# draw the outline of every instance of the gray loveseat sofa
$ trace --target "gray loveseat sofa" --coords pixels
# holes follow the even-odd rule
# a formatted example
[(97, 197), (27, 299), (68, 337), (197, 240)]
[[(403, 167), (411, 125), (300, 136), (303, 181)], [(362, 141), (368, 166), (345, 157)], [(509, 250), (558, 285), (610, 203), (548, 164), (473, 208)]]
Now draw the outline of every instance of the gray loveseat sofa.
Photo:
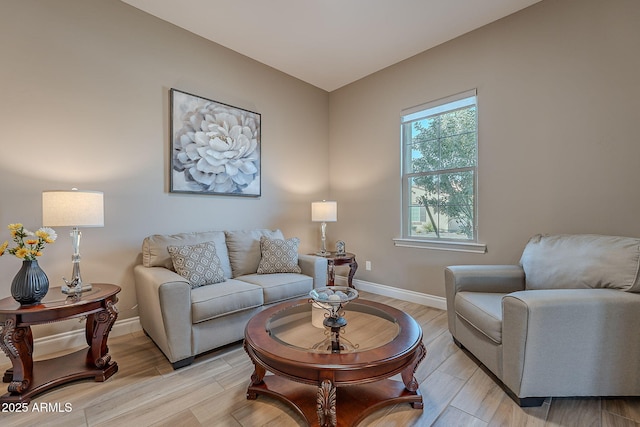
[[(307, 295), (314, 287), (326, 286), (327, 274), (327, 262), (325, 258), (298, 254), (286, 256), (288, 249), (297, 248), (297, 239), (285, 240), (281, 231), (257, 230), (196, 232), (171, 235), (155, 235), (145, 238), (142, 247), (142, 264), (134, 267), (136, 291), (140, 320), (143, 328), (176, 369), (191, 364), (196, 355), (242, 339), (247, 321), (265, 307), (282, 301)], [(201, 264), (211, 258), (216, 269), (200, 271)], [(179, 259), (178, 269), (184, 276), (177, 273), (173, 265)], [(207, 284), (199, 286), (193, 284), (201, 279)], [(297, 265), (290, 265), (291, 258), (297, 258)], [(276, 245), (275, 249), (268, 247), (267, 243)], [(185, 272), (194, 274), (189, 277)]]
[(640, 293), (639, 267), (640, 263), (640, 239), (597, 235), (537, 235), (530, 240), (523, 251), (519, 265), (482, 265), (450, 266), (445, 271), (445, 280), (449, 329), (456, 343), (470, 352), (492, 372), (513, 399), (522, 406), (541, 405), (545, 397), (594, 396), (640, 396)]

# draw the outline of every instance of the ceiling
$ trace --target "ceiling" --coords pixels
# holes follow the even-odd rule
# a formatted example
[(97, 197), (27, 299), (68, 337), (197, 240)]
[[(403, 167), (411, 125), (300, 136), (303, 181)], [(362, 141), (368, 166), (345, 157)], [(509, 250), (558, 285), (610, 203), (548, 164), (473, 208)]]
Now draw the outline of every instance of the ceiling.
[(536, 3), (541, 0), (121, 0), (126, 3), (173, 24), (327, 91), (332, 91), (393, 64)]

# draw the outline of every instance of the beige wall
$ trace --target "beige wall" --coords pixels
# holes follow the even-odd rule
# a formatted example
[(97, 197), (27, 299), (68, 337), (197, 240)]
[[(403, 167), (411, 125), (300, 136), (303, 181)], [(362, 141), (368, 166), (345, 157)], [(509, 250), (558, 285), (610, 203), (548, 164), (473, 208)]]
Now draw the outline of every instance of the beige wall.
[[(330, 177), (331, 197), (339, 202), (339, 222), (331, 225), (329, 240), (345, 239), (348, 249), (357, 253), (361, 267), (357, 279), (443, 296), (443, 267), (453, 264), (517, 263), (528, 238), (535, 233), (599, 233), (640, 237), (640, 191), (640, 143), (638, 128), (640, 117), (640, 3), (636, 0), (617, 0), (545, 1), (340, 89), (330, 94)], [(478, 90), (479, 120), (479, 240), (488, 245), (488, 253), (482, 255), (395, 247), (391, 239), (399, 236), (401, 220), (399, 118), (402, 109), (474, 88)], [(372, 270), (364, 271), (364, 260), (372, 260)]]
[[(20, 222), (34, 229), (41, 225), (41, 191), (48, 189), (91, 189), (105, 192), (105, 228), (83, 229), (81, 270), (85, 281), (120, 283), (120, 320), (137, 315), (132, 267), (137, 261), (142, 240), (147, 234), (261, 227), (282, 228), (287, 236), (299, 236), (306, 251), (317, 247), (317, 228), (310, 220), (310, 202), (328, 196), (328, 93), (153, 17), (116, 0), (22, 0), (3, 3), (0, 18), (0, 130), (0, 242), (8, 239), (7, 223)], [(262, 198), (248, 198), (170, 194), (167, 190), (169, 91), (172, 87), (262, 114)], [(71, 243), (67, 229), (59, 228), (59, 241), (46, 249), (40, 262), (54, 286), (71, 273)], [(10, 281), (21, 265), (13, 256), (0, 257), (0, 297), (10, 296)], [(70, 328), (64, 325), (42, 327), (35, 331), (36, 336)], [(74, 329), (83, 326), (75, 320)]]

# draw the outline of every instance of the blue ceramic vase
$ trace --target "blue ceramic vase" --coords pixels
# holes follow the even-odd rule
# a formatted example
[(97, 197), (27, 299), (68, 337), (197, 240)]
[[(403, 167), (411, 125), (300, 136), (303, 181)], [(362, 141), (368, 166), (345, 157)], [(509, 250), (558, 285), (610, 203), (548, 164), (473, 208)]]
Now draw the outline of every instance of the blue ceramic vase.
[(11, 290), (12, 297), (23, 306), (38, 305), (47, 293), (49, 288), (49, 280), (45, 273), (38, 264), (38, 261), (30, 261), (24, 260), (21, 268), (12, 281)]

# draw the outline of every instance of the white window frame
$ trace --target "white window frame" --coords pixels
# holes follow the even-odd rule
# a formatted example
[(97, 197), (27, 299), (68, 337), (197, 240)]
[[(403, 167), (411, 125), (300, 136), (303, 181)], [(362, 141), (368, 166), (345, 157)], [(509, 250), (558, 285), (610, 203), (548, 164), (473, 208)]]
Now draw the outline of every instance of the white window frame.
[(401, 160), (402, 158), (401, 170), (402, 180), (401, 237), (393, 239), (395, 246), (479, 253), (486, 253), (486, 245), (478, 242), (478, 212), (477, 205), (478, 187), (477, 183), (478, 169), (478, 144), (477, 140), (478, 122), (476, 118), (476, 157), (474, 166), (464, 169), (473, 171), (474, 180), (473, 187), (473, 239), (452, 239), (414, 236), (410, 234), (410, 213), (409, 209), (410, 199), (409, 183), (411, 178), (416, 175), (404, 169), (410, 164), (407, 155), (406, 142), (402, 135), (402, 130), (405, 123), (415, 121), (423, 117), (430, 116), (455, 109), (451, 104), (459, 101), (463, 102), (469, 98), (473, 98), (477, 113), (478, 109), (477, 91), (473, 89), (403, 110), (400, 119)]

